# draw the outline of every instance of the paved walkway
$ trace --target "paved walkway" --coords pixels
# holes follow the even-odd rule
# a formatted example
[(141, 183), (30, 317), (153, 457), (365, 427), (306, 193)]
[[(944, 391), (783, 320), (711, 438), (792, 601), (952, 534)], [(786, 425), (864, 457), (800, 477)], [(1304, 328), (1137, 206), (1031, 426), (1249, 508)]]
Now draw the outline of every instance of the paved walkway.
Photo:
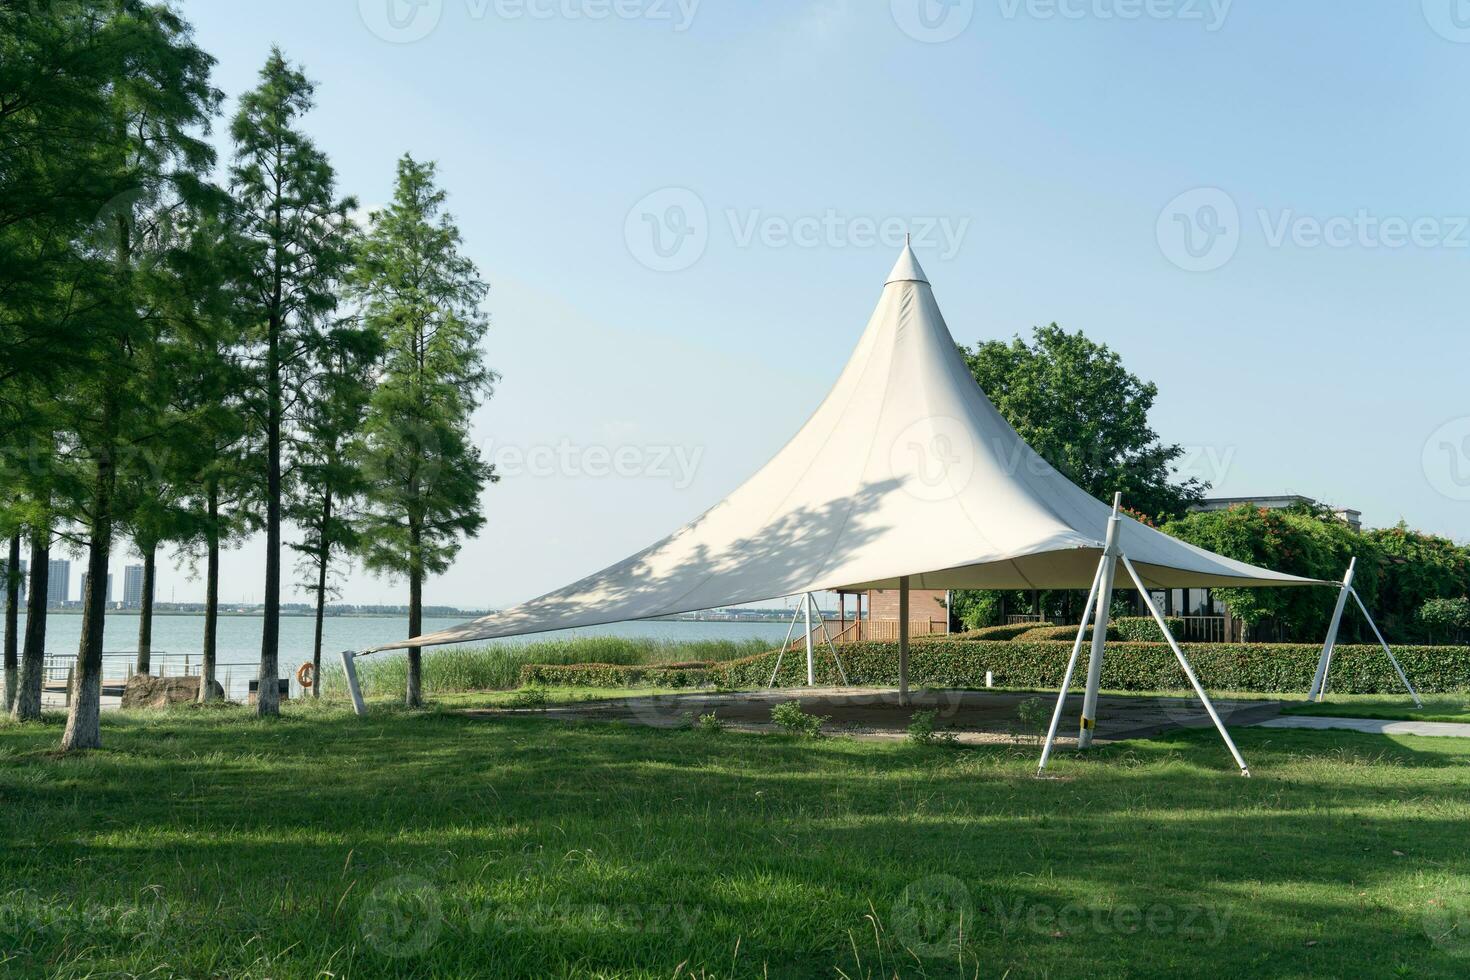
[(1312, 729), (1344, 729), (1375, 734), (1470, 738), (1470, 724), (1361, 718), (1346, 718), (1315, 716), (1282, 716), (1257, 723), (1259, 727)]

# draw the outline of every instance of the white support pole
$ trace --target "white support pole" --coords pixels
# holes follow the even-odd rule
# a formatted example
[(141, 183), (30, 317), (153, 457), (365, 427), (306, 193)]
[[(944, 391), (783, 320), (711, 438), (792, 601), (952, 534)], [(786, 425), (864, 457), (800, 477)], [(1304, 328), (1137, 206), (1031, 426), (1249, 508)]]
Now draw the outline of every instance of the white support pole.
[(1100, 560), (1084, 608), (1075, 641), (1061, 682), (1057, 703), (1049, 727), (1038, 768), (1038, 776), (1044, 770), (1053, 748), (1063, 713), (1066, 698), (1080, 654), (1087, 628), (1097, 597), (1104, 566), (1104, 560)]
[(1417, 708), (1423, 708), (1422, 701), (1408, 679), (1399, 662), (1376, 625), (1376, 623), (1355, 589), (1348, 588), (1371, 628), (1402, 682), (1411, 695)]
[(366, 715), (366, 709), (355, 668), (355, 652), (349, 650), (340, 652), (344, 670), (355, 713), (360, 717)]
[(845, 687), (849, 682), (844, 667), (834, 645), (826, 626), (825, 620), (822, 616), (818, 607), (818, 619), (824, 640), (833, 657), (843, 684)]
[(1181, 667), (1244, 776), (1250, 777), (1249, 769), (1184, 654), (1133, 565), (1124, 554), (1120, 559), (1135, 584), (1154, 619), (1173, 651)]
[(1098, 693), (1117, 561), (1120, 526), (1121, 493), (1117, 493), (1114, 498), (1101, 565), (1102, 576), (1100, 581), (1078, 740), (1078, 749), (1085, 749), (1091, 746), (1096, 722)]
[(900, 578), (899, 599), (899, 702), (901, 706), (906, 706), (910, 703), (908, 669), (909, 653), (909, 594), (910, 580), (908, 576), (904, 576)]
[(793, 615), (788, 628), (788, 632), (778, 653), (778, 657), (767, 689), (774, 688), (777, 677), (786, 651), (790, 644), (791, 638), (797, 619), (800, 614), (799, 611), (793, 611)]
[(1325, 694), (1326, 682), (1330, 665), (1347, 599), (1355, 575), (1356, 557), (1351, 560), (1345, 574), (1332, 617), (1330, 621), (1312, 684), (1307, 699), (1320, 702)]
[(804, 593), (802, 606), (803, 610), (805, 629), (805, 643), (807, 682), (808, 687), (815, 687), (814, 660), (811, 614), (812, 598), (810, 593)]

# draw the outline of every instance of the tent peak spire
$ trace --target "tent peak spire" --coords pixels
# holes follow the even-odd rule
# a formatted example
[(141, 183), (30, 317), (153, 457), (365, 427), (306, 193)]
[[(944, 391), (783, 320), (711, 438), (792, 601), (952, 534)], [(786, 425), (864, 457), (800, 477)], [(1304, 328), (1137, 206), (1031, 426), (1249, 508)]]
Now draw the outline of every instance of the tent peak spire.
[(885, 285), (908, 281), (929, 283), (911, 248), (910, 236), (906, 233), (904, 246), (896, 263), (885, 282)]

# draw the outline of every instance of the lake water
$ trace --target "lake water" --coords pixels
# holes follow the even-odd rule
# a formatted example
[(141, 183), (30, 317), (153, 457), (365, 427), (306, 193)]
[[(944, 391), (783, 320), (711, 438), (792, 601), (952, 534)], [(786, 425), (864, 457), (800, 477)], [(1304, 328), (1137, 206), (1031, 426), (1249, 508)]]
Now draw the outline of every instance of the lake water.
[[(640, 621), (560, 631), (494, 641), (502, 643), (522, 643), (575, 636), (606, 635), (673, 640), (727, 639), (734, 641), (757, 638), (779, 645), (787, 630), (786, 622), (752, 622)], [(256, 675), (264, 619), (259, 616), (221, 616), (218, 621), (217, 642), (218, 676), (233, 698), (243, 698), (248, 681)], [(203, 632), (203, 615), (155, 615), (153, 622), (153, 672), (184, 673), (185, 661), (197, 671)], [(341, 651), (367, 648), (408, 636), (407, 617), (327, 617), (324, 622), (323, 659), (333, 663)], [(108, 678), (121, 677), (137, 648), (137, 616), (115, 612), (106, 616), (104, 672)], [(314, 621), (311, 617), (287, 616), (280, 617), (280, 660), (282, 676), (293, 675), (298, 665), (311, 659)], [(53, 655), (75, 656), (80, 639), (81, 615), (52, 612), (47, 616), (47, 652)], [(426, 633), (461, 624), (464, 618), (424, 618)], [(20, 630), (23, 638), (26, 618), (22, 613)]]

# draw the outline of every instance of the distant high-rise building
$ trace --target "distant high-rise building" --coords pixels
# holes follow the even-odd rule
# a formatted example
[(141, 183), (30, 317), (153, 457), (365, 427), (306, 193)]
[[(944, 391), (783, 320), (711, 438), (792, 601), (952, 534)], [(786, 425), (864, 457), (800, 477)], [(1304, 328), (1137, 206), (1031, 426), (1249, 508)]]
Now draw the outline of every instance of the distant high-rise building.
[[(84, 571), (80, 576), (79, 601), (85, 601), (88, 581), (88, 574)], [(106, 578), (104, 601), (107, 605), (111, 603), (113, 576), (109, 573)]]
[(54, 559), (49, 561), (48, 572), (47, 605), (51, 606), (65, 604), (70, 594), (70, 561), (63, 559)]
[(123, 607), (127, 609), (140, 609), (142, 605), (144, 586), (144, 569), (142, 565), (133, 564), (125, 566), (124, 573), (124, 584)]
[[(19, 579), (19, 605), (24, 606), (26, 602), (26, 593), (28, 569), (28, 564), (27, 560), (21, 560), (18, 565)], [(4, 588), (3, 584), (8, 580), (8, 562), (0, 559), (0, 608), (4, 608), (8, 603), (8, 588)]]

